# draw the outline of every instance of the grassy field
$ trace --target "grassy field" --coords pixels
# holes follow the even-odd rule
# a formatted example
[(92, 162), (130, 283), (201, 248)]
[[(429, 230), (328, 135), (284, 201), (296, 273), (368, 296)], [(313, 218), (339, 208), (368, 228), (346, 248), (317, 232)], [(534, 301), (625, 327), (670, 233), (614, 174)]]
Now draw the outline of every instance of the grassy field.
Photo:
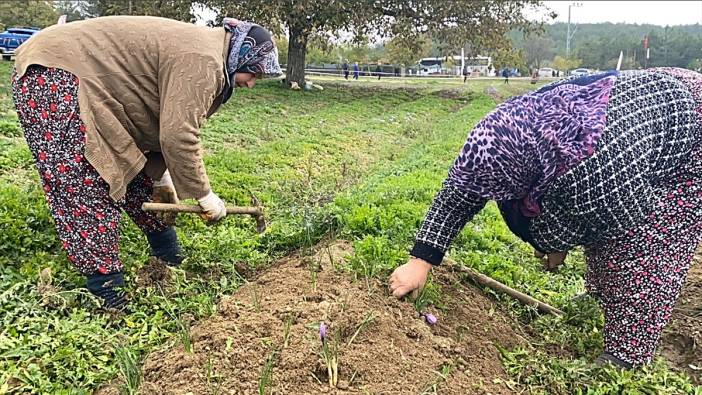
[[(465, 84), (420, 81), (403, 83), (363, 81), (354, 85), (336, 80), (315, 79), (327, 88), (321, 92), (293, 92), (282, 89), (276, 82), (264, 82), (251, 91), (237, 91), (232, 101), (205, 125), (203, 136), (208, 171), (214, 190), (228, 202), (245, 205), (253, 193), (267, 209), (270, 225), (266, 233), (258, 235), (250, 218), (231, 218), (216, 227), (207, 227), (196, 217), (180, 216), (177, 228), (188, 257), (182, 268), (174, 271), (173, 289), (166, 295), (160, 287), (136, 287), (134, 279), (149, 255), (146, 240), (126, 218), (122, 225), (122, 251), (132, 302), (132, 313), (116, 319), (96, 312), (94, 301), (83, 288), (84, 280), (71, 268), (57, 241), (33, 164), (18, 127), (9, 93), (10, 62), (0, 65), (0, 302), (2, 329), (0, 333), (0, 392), (87, 393), (115, 378), (127, 379), (135, 374), (135, 365), (149, 352), (179, 340), (191, 322), (215, 313), (217, 299), (235, 291), (245, 280), (241, 273), (265, 266), (292, 251), (308, 249), (328, 235), (353, 241), (355, 252), (348, 270), (359, 277), (383, 277), (405, 260), (416, 229), (471, 126), (495, 106), (495, 100), (482, 92), (493, 84), (503, 98), (532, 88), (528, 82), (475, 81)], [(451, 257), (568, 312), (565, 318), (542, 317), (497, 294), (500, 305), (520, 320), (531, 337), (531, 348), (503, 351), (505, 369), (513, 376), (515, 390), (543, 394), (702, 393), (691, 385), (689, 379), (670, 371), (663, 360), (639, 372), (622, 372), (591, 367), (587, 362), (602, 351), (602, 316), (593, 300), (570, 301), (582, 291), (583, 261), (576, 253), (558, 273), (544, 273), (526, 246), (516, 240), (502, 223), (495, 207), (491, 204), (459, 236)], [(52, 269), (51, 287), (39, 274), (45, 267)]]

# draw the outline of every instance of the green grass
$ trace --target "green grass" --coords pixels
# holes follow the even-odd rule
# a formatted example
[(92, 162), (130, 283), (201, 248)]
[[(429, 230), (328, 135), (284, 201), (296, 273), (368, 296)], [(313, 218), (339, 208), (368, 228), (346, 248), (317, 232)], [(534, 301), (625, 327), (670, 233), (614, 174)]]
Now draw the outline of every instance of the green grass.
[[(136, 271), (147, 258), (148, 249), (144, 238), (127, 218), (122, 222), (122, 252), (134, 312), (116, 321), (95, 312), (93, 300), (82, 289), (84, 281), (69, 264), (58, 243), (32, 161), (23, 139), (14, 132), (0, 134), (0, 265), (0, 303), (3, 332), (0, 338), (0, 380), (16, 391), (56, 392), (71, 389), (88, 392), (123, 372), (116, 350), (128, 349), (140, 360), (145, 353), (165, 343), (184, 342), (182, 317), (186, 314), (198, 319), (213, 313), (218, 298), (235, 290), (241, 282), (234, 266), (241, 263), (257, 268), (293, 250), (308, 247), (335, 227), (336, 217), (329, 205), (339, 193), (363, 182), (365, 177), (400, 160), (400, 154), (420, 143), (439, 120), (449, 118), (466, 100), (403, 90), (373, 92), (360, 89), (328, 89), (321, 93), (291, 92), (280, 88), (276, 82), (267, 82), (251, 91), (239, 90), (231, 103), (205, 125), (204, 136), (207, 169), (215, 189), (228, 203), (248, 204), (252, 192), (266, 208), (270, 223), (268, 231), (258, 236), (250, 218), (230, 218), (217, 227), (207, 227), (196, 217), (181, 216), (177, 225), (188, 258), (168, 289), (134, 288)], [(48, 304), (36, 285), (40, 269), (51, 267), (62, 301), (60, 309)], [(0, 120), (17, 125), (8, 96), (10, 63), (4, 62), (0, 71), (2, 109), (8, 111)], [(460, 125), (465, 134), (468, 125)]]
[[(239, 90), (224, 109), (206, 124), (203, 133), (207, 168), (215, 191), (231, 204), (248, 204), (252, 193), (265, 205), (271, 226), (263, 235), (256, 234), (251, 218), (231, 218), (216, 227), (207, 227), (196, 217), (180, 216), (177, 228), (188, 257), (168, 287), (135, 288), (135, 275), (149, 254), (145, 239), (127, 218), (122, 222), (122, 249), (133, 312), (116, 320), (95, 312), (94, 302), (82, 288), (84, 281), (70, 266), (61, 252), (29, 152), (19, 134), (8, 90), (10, 62), (0, 63), (0, 306), (0, 392), (87, 393), (117, 377), (127, 392), (133, 391), (140, 378), (133, 366), (154, 348), (189, 342), (189, 318), (200, 319), (214, 313), (219, 298), (235, 291), (242, 281), (234, 268), (241, 264), (260, 268), (292, 250), (304, 251), (330, 232), (354, 242), (356, 253), (345, 268), (358, 278), (383, 277), (406, 260), (412, 237), (471, 126), (496, 105), (482, 90), (494, 83), (504, 96), (530, 88), (529, 83), (473, 82), (465, 86), (451, 82), (407, 81), (406, 87), (368, 81), (352, 86), (329, 81), (323, 92), (294, 92), (281, 89), (276, 82), (264, 82), (251, 91)], [(582, 291), (583, 260), (575, 255), (559, 273), (544, 273), (527, 248), (510, 234), (491, 204), (460, 234), (452, 254), (455, 259), (567, 311), (565, 320), (539, 316), (500, 295), (494, 296), (535, 333), (532, 349), (504, 350), (505, 365), (518, 388), (536, 393), (575, 393), (586, 384), (594, 394), (615, 393), (621, 389), (639, 394), (663, 386), (671, 393), (690, 393), (691, 386), (685, 377), (671, 373), (661, 361), (644, 372), (621, 374), (605, 369), (596, 369), (584, 362), (601, 351), (602, 314), (590, 300), (573, 306), (569, 299)], [(58, 292), (48, 296), (37, 287), (39, 271), (50, 266)], [(418, 307), (441, 304), (441, 291), (432, 285)]]

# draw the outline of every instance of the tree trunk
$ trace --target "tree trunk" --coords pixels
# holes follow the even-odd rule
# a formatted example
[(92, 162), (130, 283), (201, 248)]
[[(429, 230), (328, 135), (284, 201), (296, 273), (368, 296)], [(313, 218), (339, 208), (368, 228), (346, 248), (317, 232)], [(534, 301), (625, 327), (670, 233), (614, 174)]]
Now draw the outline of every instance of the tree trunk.
[(309, 34), (302, 31), (302, 29), (291, 26), (289, 29), (289, 43), (287, 63), (286, 80), (289, 86), (292, 82), (296, 82), (300, 88), (304, 88), (305, 84), (305, 62), (307, 47), (307, 41)]

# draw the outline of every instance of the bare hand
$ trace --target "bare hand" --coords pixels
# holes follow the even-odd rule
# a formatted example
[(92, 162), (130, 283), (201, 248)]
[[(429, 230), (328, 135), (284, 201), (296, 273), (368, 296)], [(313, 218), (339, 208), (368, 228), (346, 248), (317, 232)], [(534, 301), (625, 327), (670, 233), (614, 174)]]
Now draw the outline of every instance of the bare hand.
[(543, 264), (546, 271), (553, 271), (559, 266), (563, 264), (568, 254), (568, 251), (563, 252), (559, 252), (544, 254), (536, 250), (534, 252), (535, 257), (541, 259)]
[[(152, 193), (152, 201), (156, 203), (161, 203), (178, 204), (179, 200), (167, 169), (161, 180), (155, 180)], [(158, 218), (169, 226), (172, 226), (175, 222), (178, 213), (164, 212), (157, 212), (156, 215)]]
[(418, 292), (423, 288), (426, 282), (428, 274), (433, 266), (429, 263), (419, 258), (412, 257), (409, 261), (396, 269), (389, 278), (389, 289), (395, 297), (399, 298), (413, 291)]

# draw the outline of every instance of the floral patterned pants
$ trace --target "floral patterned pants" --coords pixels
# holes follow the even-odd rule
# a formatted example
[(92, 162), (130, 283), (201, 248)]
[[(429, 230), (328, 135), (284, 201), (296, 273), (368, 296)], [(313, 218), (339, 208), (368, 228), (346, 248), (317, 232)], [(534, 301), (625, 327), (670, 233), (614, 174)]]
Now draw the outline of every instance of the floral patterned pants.
[(597, 243), (586, 248), (588, 267), (586, 282), (589, 292), (599, 298), (605, 314), (604, 340), (605, 351), (624, 361), (637, 365), (650, 362), (660, 338), (662, 330), (669, 320), (676, 301), (684, 283), (696, 249), (702, 238), (702, 148), (692, 153), (689, 163), (672, 177), (658, 186), (656, 195), (661, 197), (653, 214), (649, 216), (648, 221), (615, 237)]
[(49, 207), (60, 239), (69, 259), (82, 274), (89, 275), (99, 273), (106, 274), (120, 272), (123, 266), (119, 258), (119, 223), (122, 209), (127, 213), (141, 230), (146, 233), (163, 231), (168, 227), (154, 215), (141, 210), (142, 202), (150, 201), (153, 181), (141, 172), (129, 185), (124, 199), (115, 202), (109, 195), (109, 186), (84, 157), (86, 128), (80, 117), (78, 101), (78, 78), (69, 72), (60, 69), (31, 66), (21, 79), (14, 74), (12, 80), (14, 101), (25, 137), (36, 163)]

